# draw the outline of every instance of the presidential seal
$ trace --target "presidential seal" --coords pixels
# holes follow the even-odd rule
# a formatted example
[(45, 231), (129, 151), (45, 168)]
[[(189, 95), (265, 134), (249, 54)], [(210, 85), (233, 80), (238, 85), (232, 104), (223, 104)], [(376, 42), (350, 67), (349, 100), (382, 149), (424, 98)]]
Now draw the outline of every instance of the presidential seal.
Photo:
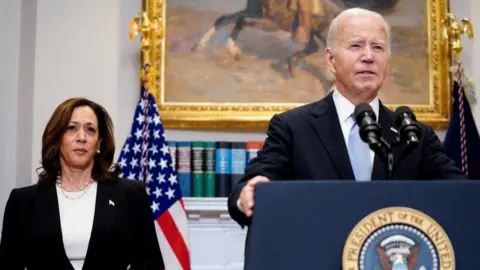
[(354, 228), (348, 237), (343, 252), (342, 265), (344, 270), (455, 270), (454, 250), (448, 236), (438, 223), (423, 212), (409, 208), (401, 207), (392, 207), (378, 210), (363, 218)]

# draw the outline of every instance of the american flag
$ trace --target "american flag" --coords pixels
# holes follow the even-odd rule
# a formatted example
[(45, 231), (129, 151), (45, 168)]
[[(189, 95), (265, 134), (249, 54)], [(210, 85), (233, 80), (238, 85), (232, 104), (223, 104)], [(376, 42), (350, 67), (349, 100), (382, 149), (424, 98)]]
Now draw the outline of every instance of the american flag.
[[(165, 264), (166, 269), (190, 269), (190, 261), (187, 238), (188, 228), (186, 215), (176, 171), (172, 166), (172, 158), (168, 147), (156, 102), (148, 88), (148, 80), (146, 79), (142, 85), (141, 97), (136, 108), (130, 134), (128, 136), (118, 159), (118, 163), (121, 167), (121, 177), (143, 182), (151, 199), (151, 206), (153, 221), (157, 230), (157, 236)], [(145, 78), (149, 75), (145, 74)]]

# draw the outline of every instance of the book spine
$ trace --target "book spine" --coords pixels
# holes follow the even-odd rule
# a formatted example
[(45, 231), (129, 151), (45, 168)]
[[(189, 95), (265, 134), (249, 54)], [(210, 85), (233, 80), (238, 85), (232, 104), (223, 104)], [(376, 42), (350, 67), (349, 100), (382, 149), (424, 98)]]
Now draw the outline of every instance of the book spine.
[(216, 145), (216, 197), (228, 197), (231, 188), (230, 185), (231, 179), (230, 181), (231, 175), (231, 142), (217, 142)]
[(215, 161), (216, 157), (216, 142), (204, 142), (205, 149), (204, 154), (204, 166), (205, 170), (204, 175), (204, 196), (212, 198), (216, 196), (216, 165)]
[(178, 170), (177, 165), (177, 145), (176, 141), (168, 141), (167, 143), (167, 147), (168, 146), (172, 161), (172, 166), (173, 170), (177, 171)]
[(178, 174), (180, 187), (183, 197), (191, 197), (191, 142), (181, 141), (183, 142), (177, 142), (178, 167)]
[(192, 197), (204, 197), (204, 143), (202, 142), (196, 141), (192, 143), (192, 178), (193, 176), (192, 183)]
[(242, 178), (244, 174), (247, 161), (246, 145), (245, 142), (232, 142), (231, 147), (231, 188), (233, 188)]

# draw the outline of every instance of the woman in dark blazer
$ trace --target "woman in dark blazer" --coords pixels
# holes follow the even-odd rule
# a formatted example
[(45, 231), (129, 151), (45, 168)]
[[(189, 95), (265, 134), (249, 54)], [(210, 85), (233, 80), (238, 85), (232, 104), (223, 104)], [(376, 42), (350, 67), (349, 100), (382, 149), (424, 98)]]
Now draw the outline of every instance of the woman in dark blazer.
[(0, 248), (0, 269), (19, 270), (52, 269), (165, 269), (158, 242), (150, 208), (150, 200), (143, 185), (139, 182), (119, 178), (119, 167), (113, 163), (115, 148), (112, 121), (104, 108), (89, 100), (75, 97), (64, 102), (54, 112), (44, 131), (42, 142), (42, 165), (38, 183), (28, 187), (14, 189), (11, 193), (6, 206)]

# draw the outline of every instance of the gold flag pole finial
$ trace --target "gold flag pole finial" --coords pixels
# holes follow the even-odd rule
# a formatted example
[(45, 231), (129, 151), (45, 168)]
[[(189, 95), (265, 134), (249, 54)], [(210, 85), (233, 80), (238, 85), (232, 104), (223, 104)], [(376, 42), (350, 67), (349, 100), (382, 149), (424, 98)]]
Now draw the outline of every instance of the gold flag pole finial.
[(451, 51), (452, 51), (455, 61), (460, 61), (461, 55), (463, 48), (460, 37), (464, 34), (470, 39), (474, 39), (473, 24), (466, 18), (461, 18), (461, 25), (457, 20), (455, 15), (451, 13), (447, 13), (446, 18), (442, 20), (443, 26), (443, 35), (445, 40), (447, 40)]
[[(161, 42), (164, 36), (164, 22), (162, 16), (149, 16), (148, 11), (140, 11), (137, 15), (130, 20), (129, 27), (129, 39), (134, 40), (137, 35), (141, 36), (142, 66), (140, 77), (143, 84), (154, 96), (156, 99), (156, 94), (154, 88), (156, 72), (150, 61), (150, 55), (154, 50), (154, 46), (157, 46), (156, 42)], [(161, 8), (163, 5), (163, 0), (159, 0), (158, 2)]]
[(155, 35), (161, 40), (163, 37), (163, 21), (161, 17), (149, 18), (147, 12), (141, 10), (138, 15), (131, 19), (129, 26), (129, 37), (132, 41), (137, 35), (141, 35), (141, 47), (144, 59), (143, 61), (145, 65), (145, 63), (149, 62), (148, 56), (150, 52), (152, 43)]

